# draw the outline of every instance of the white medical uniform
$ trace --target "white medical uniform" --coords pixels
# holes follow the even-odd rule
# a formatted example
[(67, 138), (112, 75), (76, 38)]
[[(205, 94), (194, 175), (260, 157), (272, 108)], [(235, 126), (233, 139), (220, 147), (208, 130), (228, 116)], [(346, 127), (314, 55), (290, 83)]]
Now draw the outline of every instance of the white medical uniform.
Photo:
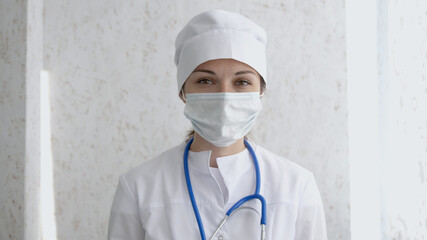
[[(183, 168), (183, 154), (186, 143), (183, 143), (165, 152), (159, 156), (135, 168), (120, 178), (111, 211), (108, 236), (108, 240), (167, 240), (171, 239), (184, 240), (201, 240), (199, 230), (188, 193)], [(311, 172), (288, 160), (274, 154), (255, 144), (251, 143), (259, 162), (261, 177), (261, 193), (267, 201), (267, 215), (266, 240), (326, 240), (327, 236), (324, 213), (321, 198), (314, 178)], [(218, 167), (217, 171), (209, 167), (210, 151), (202, 152), (189, 152), (189, 171), (194, 193), (203, 223), (207, 240), (211, 237), (228, 210), (232, 205), (243, 197), (254, 193), (256, 179), (253, 161), (250, 152), (246, 149), (242, 152), (229, 156), (217, 158)], [(261, 205), (259, 201), (255, 199), (244, 204), (245, 208), (234, 212), (215, 238), (219, 240), (259, 240), (261, 235), (260, 226)]]

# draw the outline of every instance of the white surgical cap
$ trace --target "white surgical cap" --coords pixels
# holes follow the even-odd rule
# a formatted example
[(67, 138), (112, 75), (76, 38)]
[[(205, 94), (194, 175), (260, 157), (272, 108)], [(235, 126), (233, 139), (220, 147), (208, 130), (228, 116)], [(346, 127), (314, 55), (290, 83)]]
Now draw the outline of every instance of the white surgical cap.
[(231, 58), (247, 64), (253, 68), (267, 81), (266, 53), (265, 54), (267, 37), (264, 29), (247, 18), (239, 14), (221, 10), (211, 10), (200, 14), (192, 18), (177, 36), (175, 43), (176, 48), (174, 61), (177, 66), (178, 91), (180, 91), (187, 78), (197, 66), (209, 60), (218, 59)]

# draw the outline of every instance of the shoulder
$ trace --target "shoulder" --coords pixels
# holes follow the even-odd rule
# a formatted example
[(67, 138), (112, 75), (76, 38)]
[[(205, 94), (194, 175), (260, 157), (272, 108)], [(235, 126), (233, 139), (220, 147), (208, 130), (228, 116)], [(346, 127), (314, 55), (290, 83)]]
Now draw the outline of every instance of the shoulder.
[(312, 174), (310, 171), (296, 163), (284, 157), (270, 151), (258, 145), (257, 145), (255, 150), (258, 157), (266, 169), (270, 169), (276, 171), (280, 171), (283, 175), (287, 175), (290, 177), (300, 177), (307, 178), (311, 176)]
[(149, 160), (138, 165), (123, 175), (124, 177), (129, 178), (134, 178), (144, 173), (146, 174), (155, 172), (157, 170), (161, 170), (164, 165), (167, 165), (174, 164), (178, 159), (182, 159), (182, 155), (184, 150), (185, 144), (186, 143), (182, 143), (169, 149), (163, 152), (157, 156)]
[(268, 186), (266, 191), (274, 195), (275, 201), (283, 201), (297, 203), (309, 182), (314, 181), (314, 178), (312, 172), (296, 163), (266, 149), (257, 145), (255, 151), (259, 160), (261, 171), (263, 176), (262, 181), (269, 183), (263, 186)]
[(182, 167), (182, 158), (185, 146), (185, 142), (184, 142), (172, 148), (167, 150), (150, 160), (146, 162), (140, 164), (135, 167), (120, 177), (120, 181), (126, 182), (124, 183), (129, 186), (130, 191), (134, 192), (147, 191), (151, 189), (155, 189), (156, 185), (164, 184), (166, 180), (167, 181), (175, 181), (183, 172), (178, 170)]

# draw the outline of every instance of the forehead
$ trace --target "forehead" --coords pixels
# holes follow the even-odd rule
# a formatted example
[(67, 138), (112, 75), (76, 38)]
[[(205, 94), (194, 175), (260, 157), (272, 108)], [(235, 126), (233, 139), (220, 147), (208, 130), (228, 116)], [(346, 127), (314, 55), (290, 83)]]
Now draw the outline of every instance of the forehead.
[(205, 69), (226, 69), (239, 71), (244, 70), (251, 70), (255, 72), (256, 73), (257, 71), (250, 66), (242, 62), (238, 61), (234, 59), (213, 59), (215, 60), (210, 60), (203, 63), (197, 66), (194, 70)]

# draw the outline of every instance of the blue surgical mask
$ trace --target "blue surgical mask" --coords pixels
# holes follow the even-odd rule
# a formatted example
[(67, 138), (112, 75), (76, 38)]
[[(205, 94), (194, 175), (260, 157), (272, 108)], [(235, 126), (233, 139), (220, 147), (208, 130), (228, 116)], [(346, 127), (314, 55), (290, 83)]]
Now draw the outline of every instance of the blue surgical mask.
[(217, 93), (200, 93), (186, 94), (186, 102), (184, 114), (191, 122), (196, 132), (207, 141), (218, 147), (223, 147), (231, 145), (239, 139), (243, 138), (251, 129), (262, 107), (259, 92), (241, 92), (237, 93), (225, 92)]

